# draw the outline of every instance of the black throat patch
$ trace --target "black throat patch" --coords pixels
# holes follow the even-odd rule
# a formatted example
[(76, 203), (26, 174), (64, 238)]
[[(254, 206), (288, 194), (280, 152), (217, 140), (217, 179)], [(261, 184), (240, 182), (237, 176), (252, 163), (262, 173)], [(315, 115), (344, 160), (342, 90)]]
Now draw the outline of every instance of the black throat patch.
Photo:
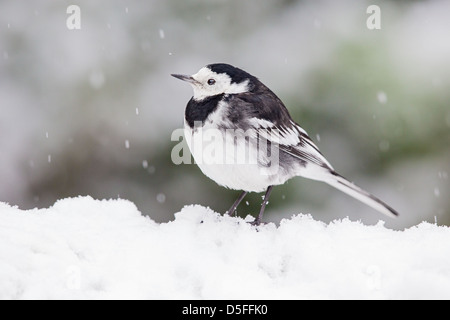
[(189, 126), (189, 127), (194, 128), (195, 122), (200, 122), (203, 124), (210, 114), (216, 110), (220, 102), (223, 98), (225, 94), (220, 94), (214, 96), (208, 97), (200, 101), (196, 101), (193, 97), (188, 103), (185, 112), (185, 119)]

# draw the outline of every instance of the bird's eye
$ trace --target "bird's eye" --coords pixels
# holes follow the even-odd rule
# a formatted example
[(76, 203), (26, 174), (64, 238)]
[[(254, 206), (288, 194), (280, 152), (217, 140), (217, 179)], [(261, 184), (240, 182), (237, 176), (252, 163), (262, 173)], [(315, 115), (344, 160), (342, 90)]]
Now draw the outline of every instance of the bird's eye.
[(215, 84), (217, 82), (213, 79), (210, 79), (206, 82), (209, 83), (207, 84), (211, 86)]

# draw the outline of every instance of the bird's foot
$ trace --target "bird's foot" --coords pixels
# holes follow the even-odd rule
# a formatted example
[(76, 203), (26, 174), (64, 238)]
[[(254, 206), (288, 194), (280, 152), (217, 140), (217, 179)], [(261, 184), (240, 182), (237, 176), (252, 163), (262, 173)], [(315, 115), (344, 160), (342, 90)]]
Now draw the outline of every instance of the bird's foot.
[(225, 214), (231, 217), (237, 217), (237, 210), (231, 211), (229, 210), (225, 212)]
[(267, 222), (263, 222), (259, 219), (255, 219), (255, 220), (251, 222), (247, 222), (251, 225), (254, 226), (266, 225), (268, 224)]

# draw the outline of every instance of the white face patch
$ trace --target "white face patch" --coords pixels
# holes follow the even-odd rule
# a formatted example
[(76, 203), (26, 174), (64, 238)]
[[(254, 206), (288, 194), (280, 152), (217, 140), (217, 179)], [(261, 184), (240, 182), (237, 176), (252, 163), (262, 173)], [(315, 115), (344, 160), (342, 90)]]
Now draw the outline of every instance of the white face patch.
[(198, 101), (202, 100), (208, 97), (220, 94), (234, 94), (241, 93), (249, 91), (248, 85), (249, 83), (249, 79), (241, 83), (232, 83), (231, 78), (227, 74), (223, 73), (219, 74), (212, 71), (208, 67), (203, 67), (200, 71), (191, 77), (197, 82), (191, 82), (194, 92), (194, 99)]

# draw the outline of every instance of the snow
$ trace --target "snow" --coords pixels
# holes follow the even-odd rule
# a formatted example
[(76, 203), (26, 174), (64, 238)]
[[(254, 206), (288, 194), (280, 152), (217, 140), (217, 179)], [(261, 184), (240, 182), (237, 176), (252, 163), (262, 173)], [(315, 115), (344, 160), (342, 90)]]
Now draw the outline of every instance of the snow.
[(126, 200), (94, 200), (90, 196), (60, 200), (50, 208), (24, 211), (0, 202), (0, 299), (186, 299), (315, 299), (450, 299), (450, 229), (425, 222), (404, 231), (395, 231), (385, 228), (381, 222), (372, 227), (345, 219), (326, 224), (315, 220), (309, 215), (296, 215), (278, 225), (269, 224), (254, 228), (242, 219), (221, 215), (201, 206), (187, 206), (175, 215), (174, 221), (160, 224), (141, 214), (134, 204)]
[(386, 93), (382, 91), (379, 91), (377, 94), (377, 99), (380, 104), (386, 104), (388, 99)]
[(165, 33), (163, 29), (159, 29), (159, 35), (160, 39), (165, 39)]

